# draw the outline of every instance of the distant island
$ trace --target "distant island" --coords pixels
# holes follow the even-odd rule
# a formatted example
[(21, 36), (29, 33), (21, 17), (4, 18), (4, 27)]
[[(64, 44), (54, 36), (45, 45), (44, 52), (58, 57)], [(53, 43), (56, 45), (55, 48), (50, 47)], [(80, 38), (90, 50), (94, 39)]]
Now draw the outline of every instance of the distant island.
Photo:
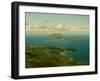
[(60, 33), (54, 33), (50, 36), (53, 38), (58, 39), (63, 38), (63, 35)]
[(26, 64), (25, 67), (28, 68), (43, 67), (49, 67), (64, 66), (73, 66), (77, 65), (75, 66), (80, 65), (86, 65), (86, 63), (78, 61), (73, 60), (72, 57), (66, 56), (64, 54), (65, 51), (70, 52), (75, 52), (76, 50), (77, 49), (70, 48), (56, 47), (51, 47), (41, 46), (30, 44), (26, 44), (26, 50), (25, 54), (26, 52), (25, 59)]

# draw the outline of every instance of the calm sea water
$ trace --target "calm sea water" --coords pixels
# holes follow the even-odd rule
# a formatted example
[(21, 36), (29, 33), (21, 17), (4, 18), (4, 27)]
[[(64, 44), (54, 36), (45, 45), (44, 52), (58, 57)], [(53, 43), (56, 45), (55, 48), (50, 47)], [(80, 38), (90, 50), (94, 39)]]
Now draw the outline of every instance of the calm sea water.
[(52, 35), (54, 33), (39, 32), (41, 33), (35, 32), (34, 33), (28, 34), (26, 34), (26, 39), (25, 37), (26, 44), (32, 44), (44, 46), (48, 46), (59, 47), (72, 48), (76, 49), (76, 52), (72, 52), (68, 53), (70, 57), (71, 56), (74, 60), (80, 61), (83, 61), (88, 63), (89, 61), (89, 34), (87, 33), (71, 33), (65, 32), (60, 34), (64, 37), (57, 39), (53, 38)]

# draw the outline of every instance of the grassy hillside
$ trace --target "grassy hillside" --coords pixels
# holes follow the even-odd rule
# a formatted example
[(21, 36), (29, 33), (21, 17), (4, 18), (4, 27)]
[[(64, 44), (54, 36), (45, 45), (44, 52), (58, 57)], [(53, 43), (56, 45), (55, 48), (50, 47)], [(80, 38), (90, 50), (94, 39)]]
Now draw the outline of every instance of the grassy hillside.
[(49, 67), (64, 66), (72, 66), (81, 65), (85, 65), (85, 63), (76, 61), (71, 58), (73, 57), (65, 56), (64, 53), (66, 51), (75, 52), (76, 50), (72, 48), (63, 48), (51, 47), (39, 46), (35, 45), (31, 45), (27, 44), (26, 47), (26, 53), (25, 58), (26, 66), (24, 67), (28, 68), (41, 67)]

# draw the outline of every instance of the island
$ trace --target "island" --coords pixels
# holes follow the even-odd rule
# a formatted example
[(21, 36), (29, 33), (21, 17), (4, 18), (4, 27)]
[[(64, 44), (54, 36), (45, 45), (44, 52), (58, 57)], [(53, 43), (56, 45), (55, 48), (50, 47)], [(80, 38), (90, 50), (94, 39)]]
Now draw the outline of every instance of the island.
[(59, 39), (63, 38), (63, 35), (60, 33), (54, 33), (51, 35), (49, 36), (55, 39)]

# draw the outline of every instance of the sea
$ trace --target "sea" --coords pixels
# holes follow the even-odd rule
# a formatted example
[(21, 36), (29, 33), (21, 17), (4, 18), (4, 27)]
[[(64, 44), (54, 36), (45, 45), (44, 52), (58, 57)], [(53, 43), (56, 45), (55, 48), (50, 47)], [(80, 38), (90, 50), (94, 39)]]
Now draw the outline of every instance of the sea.
[(54, 32), (34, 32), (30, 33), (26, 33), (25, 38), (26, 44), (30, 44), (42, 46), (58, 47), (71, 48), (75, 49), (77, 51), (73, 52), (66, 53), (65, 52), (66, 56), (71, 56), (73, 60), (85, 62), (89, 64), (89, 33), (87, 32), (63, 32), (59, 33), (61, 34), (61, 37), (59, 38), (55, 38), (51, 36), (56, 33)]

